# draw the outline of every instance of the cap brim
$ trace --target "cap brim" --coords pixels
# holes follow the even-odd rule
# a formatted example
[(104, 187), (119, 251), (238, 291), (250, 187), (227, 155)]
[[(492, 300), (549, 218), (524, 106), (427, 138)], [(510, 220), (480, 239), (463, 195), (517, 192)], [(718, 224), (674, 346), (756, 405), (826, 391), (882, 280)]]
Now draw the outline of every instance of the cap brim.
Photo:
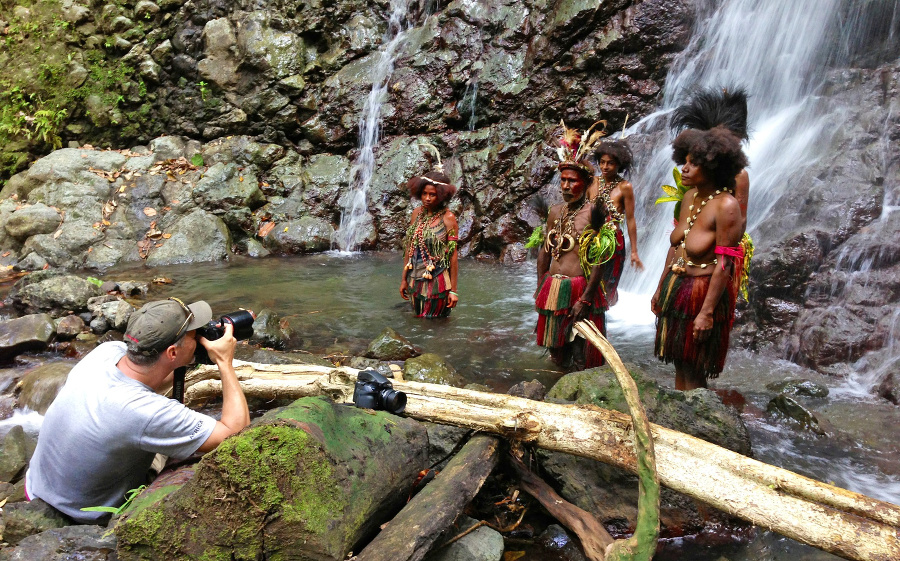
[(185, 331), (189, 331), (194, 330), (207, 324), (212, 320), (212, 311), (210, 306), (204, 301), (200, 301), (187, 305), (194, 317), (188, 325)]

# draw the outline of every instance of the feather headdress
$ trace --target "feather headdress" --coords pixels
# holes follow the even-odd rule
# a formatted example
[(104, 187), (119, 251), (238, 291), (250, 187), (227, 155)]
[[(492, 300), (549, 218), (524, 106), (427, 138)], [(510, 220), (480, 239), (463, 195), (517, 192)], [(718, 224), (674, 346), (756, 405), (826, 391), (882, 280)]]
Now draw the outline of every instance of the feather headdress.
[(687, 103), (680, 106), (673, 111), (670, 121), (670, 128), (675, 135), (686, 129), (709, 130), (717, 126), (725, 127), (741, 139), (747, 140), (749, 136), (747, 123), (748, 117), (747, 101), (748, 95), (745, 89), (741, 87), (734, 88), (710, 88), (696, 91)]
[(418, 142), (418, 146), (425, 152), (430, 153), (436, 159), (437, 163), (434, 167), (434, 171), (440, 173), (444, 173), (443, 165), (438, 149), (432, 144), (426, 141), (420, 139)]
[[(557, 154), (560, 160), (557, 169), (574, 168), (593, 175), (594, 171), (593, 167), (588, 161), (588, 157), (600, 141), (606, 134), (605, 129), (608, 123), (604, 120), (597, 121), (581, 134), (577, 129), (568, 128), (561, 119), (563, 133), (559, 140), (560, 145), (557, 149)], [(601, 124), (602, 128), (596, 128)]]

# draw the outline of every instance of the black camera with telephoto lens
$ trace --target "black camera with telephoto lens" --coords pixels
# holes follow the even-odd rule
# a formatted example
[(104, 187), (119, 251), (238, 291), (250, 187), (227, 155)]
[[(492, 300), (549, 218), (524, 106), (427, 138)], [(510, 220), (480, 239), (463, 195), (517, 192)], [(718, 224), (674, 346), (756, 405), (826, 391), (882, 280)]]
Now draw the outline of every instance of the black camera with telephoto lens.
[(406, 408), (407, 398), (405, 393), (394, 389), (391, 382), (387, 378), (376, 371), (371, 369), (360, 371), (354, 387), (353, 402), (358, 407), (376, 410), (384, 410), (394, 414), (401, 414)]
[(255, 317), (252, 311), (244, 310), (240, 310), (222, 316), (217, 320), (212, 320), (204, 326), (199, 327), (196, 331), (198, 342), (195, 353), (195, 361), (199, 364), (212, 364), (207, 351), (199, 342), (199, 338), (203, 337), (210, 341), (216, 340), (224, 336), (226, 323), (233, 325), (233, 334), (236, 340), (248, 340), (253, 334), (253, 325)]

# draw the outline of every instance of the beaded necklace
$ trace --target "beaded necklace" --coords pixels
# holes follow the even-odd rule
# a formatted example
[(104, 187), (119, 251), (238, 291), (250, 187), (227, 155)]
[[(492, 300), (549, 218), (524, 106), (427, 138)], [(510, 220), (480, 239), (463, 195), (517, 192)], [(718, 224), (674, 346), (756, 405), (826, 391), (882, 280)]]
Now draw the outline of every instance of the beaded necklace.
[(426, 212), (423, 208), (418, 217), (414, 227), (411, 228), (412, 234), (409, 239), (407, 254), (407, 263), (404, 270), (410, 270), (414, 268), (413, 260), (416, 250), (418, 249), (426, 266), (426, 273), (422, 274), (424, 279), (432, 279), (432, 271), (436, 268), (435, 264), (438, 260), (429, 251), (425, 239), (427, 230), (434, 218), (443, 212)]
[(704, 269), (711, 265), (716, 265), (718, 261), (717, 257), (708, 263), (696, 264), (686, 258), (686, 239), (700, 213), (713, 198), (721, 193), (732, 193), (728, 188), (723, 190), (717, 190), (712, 194), (708, 196), (706, 200), (702, 201), (694, 212), (697, 194), (695, 193), (692, 203), (689, 207), (689, 212), (694, 211), (688, 221), (688, 228), (684, 230), (684, 236), (680, 244), (681, 254), (671, 266), (671, 270), (677, 274), (685, 273), (687, 265)]
[(624, 180), (621, 176), (616, 175), (613, 182), (607, 183), (602, 174), (599, 177), (598, 195), (590, 201), (593, 204), (602, 199), (607, 209), (608, 216), (608, 220), (615, 222), (619, 222), (625, 219), (623, 214), (619, 212), (614, 202), (611, 197), (611, 192)]
[(561, 254), (568, 252), (574, 249), (576, 243), (574, 221), (576, 215), (590, 202), (584, 197), (581, 204), (577, 208), (573, 209), (567, 205), (566, 210), (559, 215), (555, 221), (553, 227), (547, 234), (545, 241), (545, 249), (550, 251), (552, 258), (558, 260)]

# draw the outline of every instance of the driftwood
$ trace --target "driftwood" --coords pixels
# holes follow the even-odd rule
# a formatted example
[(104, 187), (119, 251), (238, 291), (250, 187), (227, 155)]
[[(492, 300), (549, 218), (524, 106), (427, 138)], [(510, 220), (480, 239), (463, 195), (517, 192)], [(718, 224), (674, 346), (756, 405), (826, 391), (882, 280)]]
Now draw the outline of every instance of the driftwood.
[[(702, 440), (651, 423), (660, 482), (670, 488), (704, 502), (723, 511), (796, 540), (849, 559), (864, 561), (894, 561), (900, 558), (900, 506), (828, 485), (738, 454)], [(592, 406), (563, 405), (431, 384), (395, 381), (394, 388), (407, 393), (406, 415), (417, 419), (467, 427), (529, 442), (543, 448), (594, 459), (637, 473), (631, 417)], [(312, 395), (327, 395), (337, 401), (350, 402), (357, 370), (344, 367), (332, 369), (300, 365), (264, 365), (234, 362), (246, 394), (271, 398), (297, 398)], [(221, 394), (221, 388), (215, 367), (202, 367), (188, 374), (185, 400), (189, 405)]]
[(475, 495), (498, 462), (500, 439), (489, 435), (476, 435), (456, 454), (443, 471), (408, 503), (357, 557), (355, 561), (419, 561), (428, 553), (443, 530), (449, 527)]

